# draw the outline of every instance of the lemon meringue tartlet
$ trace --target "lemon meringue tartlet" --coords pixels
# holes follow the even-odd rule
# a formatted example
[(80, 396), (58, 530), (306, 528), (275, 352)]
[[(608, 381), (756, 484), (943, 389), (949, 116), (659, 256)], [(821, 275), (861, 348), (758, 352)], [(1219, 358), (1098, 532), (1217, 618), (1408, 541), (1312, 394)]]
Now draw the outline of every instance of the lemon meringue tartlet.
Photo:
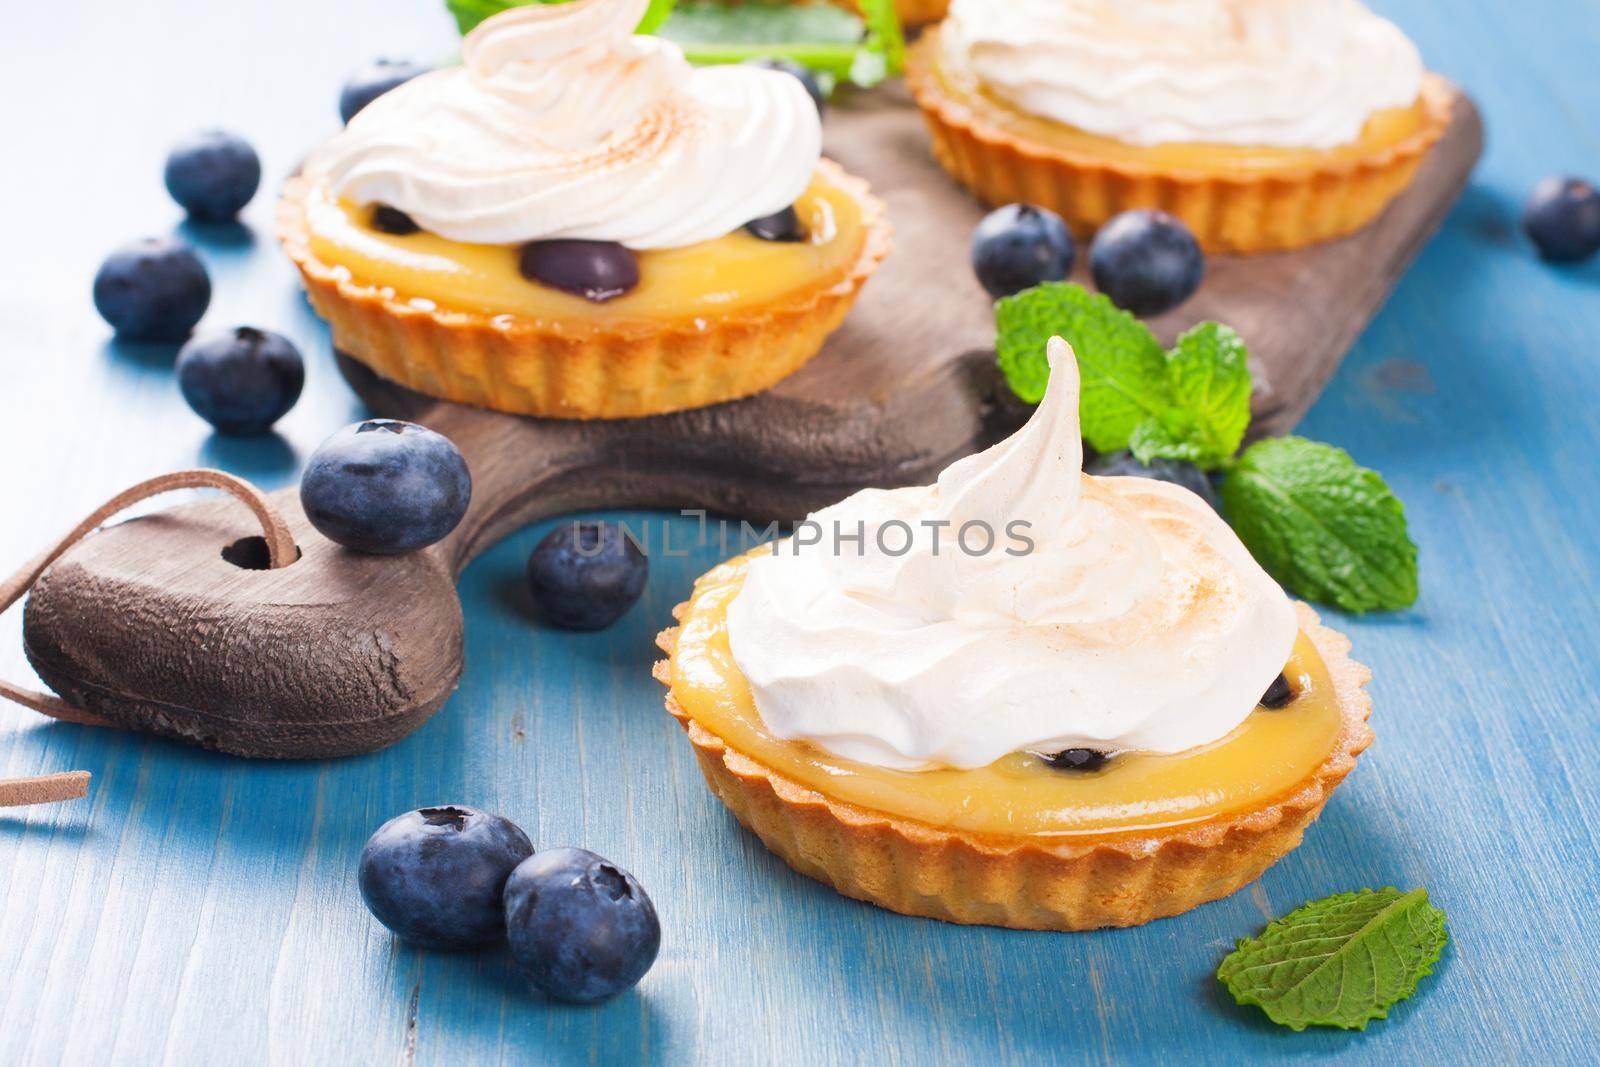
[(908, 83), (929, 124), (935, 157), (959, 182), (990, 203), (1028, 202), (1057, 211), (1083, 234), (1131, 207), (1160, 208), (1184, 220), (1207, 251), (1248, 253), (1296, 248), (1351, 233), (1370, 222), (1409, 184), (1428, 149), (1443, 135), (1451, 116), (1451, 92), (1443, 80), (1426, 72), (1415, 46), (1393, 25), (1355, 0), (953, 0), (949, 17), (915, 44), (908, 59)]
[(577, 0), (571, 4), (518, 6), (486, 20), (463, 40), (462, 65), (422, 75), (378, 98), (308, 158), (279, 201), (278, 236), (299, 268), (314, 307), (330, 323), (335, 345), (385, 377), (428, 395), (514, 413), (565, 418), (619, 418), (661, 413), (743, 397), (773, 385), (815, 355), (890, 247), (886, 212), (863, 183), (821, 157), (820, 118), (801, 84), (787, 74), (745, 66), (693, 69), (673, 43), (633, 33), (648, 0)]
[(1009, 440), (949, 467), (931, 487), (864, 491), (814, 515), (789, 539), (733, 559), (702, 577), (659, 643), (669, 658), (657, 665), (668, 709), (686, 729), (710, 788), (745, 825), (794, 868), (847, 894), (904, 913), (966, 923), (1067, 930), (1140, 924), (1232, 893), (1293, 848), (1371, 739), (1365, 669), (1347, 658), (1348, 642), (1282, 593), (1211, 507), (1190, 491), (1161, 481), (1083, 475), (1077, 366), (1065, 341), (1052, 340), (1048, 393), (1028, 424)]

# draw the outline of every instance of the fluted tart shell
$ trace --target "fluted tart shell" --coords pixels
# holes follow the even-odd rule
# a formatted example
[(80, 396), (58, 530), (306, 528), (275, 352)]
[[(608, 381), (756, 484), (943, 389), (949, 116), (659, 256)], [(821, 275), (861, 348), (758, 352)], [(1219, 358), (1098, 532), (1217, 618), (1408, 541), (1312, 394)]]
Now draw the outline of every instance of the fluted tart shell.
[(1107, 158), (1087, 149), (1070, 149), (1022, 137), (987, 120), (980, 110), (946, 90), (938, 71), (939, 29), (928, 30), (908, 51), (907, 84), (929, 127), (935, 159), (954, 179), (988, 204), (1027, 203), (1056, 211), (1083, 237), (1115, 215), (1134, 208), (1157, 208), (1183, 220), (1207, 252), (1250, 253), (1291, 250), (1353, 233), (1375, 219), (1410, 183), (1428, 150), (1441, 138), (1450, 121), (1451, 101), (1449, 86), (1435, 74), (1426, 76), (1421, 95), (1422, 121), (1410, 135), (1353, 157), (1329, 154), (1318, 161), (1259, 171), (1162, 168), (1145, 162)]
[(508, 413), (566, 419), (614, 419), (654, 415), (742, 398), (769, 388), (807, 363), (844, 319), (865, 283), (892, 248), (892, 231), (884, 205), (870, 194), (867, 184), (824, 159), (818, 173), (856, 200), (861, 210), (862, 245), (847, 271), (773, 301), (711, 317), (625, 323), (544, 321), (512, 315), (493, 315), (417, 304), (319, 259), (311, 249), (307, 216), (308, 180), (294, 176), (285, 186), (277, 211), (277, 237), (300, 271), (311, 304), (329, 324), (335, 346), (385, 378), (429, 396)]
[[(931, 825), (838, 801), (803, 785), (733, 749), (686, 714), (672, 695), (671, 657), (677, 645), (677, 627), (661, 632), (657, 643), (670, 659), (658, 662), (654, 676), (668, 687), (665, 707), (685, 729), (709, 787), (743, 824), (797, 871), (852, 897), (898, 912), (959, 923), (1063, 931), (1132, 926), (1178, 914), (1230, 894), (1259, 877), (1266, 868), (1293, 849), (1371, 741), (1369, 669), (1349, 658), (1349, 639), (1323, 625), (1309, 606), (1296, 604), (1300, 625), (1325, 663), (1341, 713), (1341, 727), (1329, 756), (1294, 788), (1255, 807), (1201, 823), (1166, 829), (1062, 840), (1043, 836), (978, 834)], [(687, 603), (674, 611), (682, 619)]]

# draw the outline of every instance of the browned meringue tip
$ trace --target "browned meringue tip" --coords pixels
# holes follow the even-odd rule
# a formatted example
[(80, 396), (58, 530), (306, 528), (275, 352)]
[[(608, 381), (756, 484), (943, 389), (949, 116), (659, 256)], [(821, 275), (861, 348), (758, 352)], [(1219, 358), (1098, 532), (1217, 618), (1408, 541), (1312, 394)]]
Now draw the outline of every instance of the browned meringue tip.
[(1080, 235), (1087, 235), (1116, 214), (1135, 208), (1156, 208), (1182, 219), (1206, 251), (1247, 254), (1296, 249), (1353, 233), (1374, 220), (1411, 181), (1428, 150), (1443, 136), (1451, 117), (1451, 90), (1443, 78), (1429, 73), (1421, 90), (1426, 120), (1412, 136), (1353, 160), (1329, 158), (1324, 164), (1282, 168), (1267, 174), (1205, 174), (1166, 172), (1149, 166), (1105, 160), (1087, 152), (1072, 152), (1025, 140), (995, 127), (944, 91), (936, 74), (938, 28), (926, 32), (908, 51), (907, 84), (926, 120), (936, 161), (960, 184), (991, 205), (1025, 201), (1060, 213)]
[(564, 419), (618, 419), (660, 414), (746, 397), (769, 388), (807, 363), (844, 319), (861, 289), (892, 248), (892, 231), (884, 204), (871, 195), (867, 184), (825, 159), (817, 172), (862, 205), (863, 244), (858, 257), (843, 277), (760, 307), (685, 322), (665, 321), (648, 327), (563, 324), (415, 306), (362, 283), (317, 258), (310, 248), (305, 205), (311, 184), (298, 176), (287, 181), (277, 209), (276, 235), (300, 271), (310, 301), (330, 327), (335, 345), (385, 378), (429, 396), (509, 413)]
[(932, 826), (833, 800), (741, 754), (687, 716), (672, 694), (671, 657), (677, 647), (677, 627), (661, 632), (656, 643), (670, 658), (657, 663), (652, 674), (667, 687), (666, 708), (685, 728), (708, 786), (741, 823), (796, 870), (849, 896), (901, 913), (967, 924), (1064, 931), (1137, 925), (1180, 913), (1235, 892), (1300, 843), (1304, 832), (1372, 740), (1367, 668), (1348, 658), (1349, 640), (1324, 626), (1306, 604), (1296, 604), (1301, 627), (1326, 662), (1344, 723), (1331, 754), (1297, 788), (1254, 809), (1194, 826), (1060, 843), (1037, 837), (970, 834)]

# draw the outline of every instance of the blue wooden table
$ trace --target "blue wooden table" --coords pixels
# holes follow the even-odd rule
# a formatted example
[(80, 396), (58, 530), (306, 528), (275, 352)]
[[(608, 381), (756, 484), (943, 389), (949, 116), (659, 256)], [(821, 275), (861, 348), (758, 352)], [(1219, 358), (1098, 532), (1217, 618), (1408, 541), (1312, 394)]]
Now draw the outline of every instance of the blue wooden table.
[[(522, 561), (542, 530), (528, 530), (480, 558), (462, 580), (469, 668), (459, 694), (416, 736), (376, 756), (326, 763), (256, 764), (135, 736), (62, 725), (0, 707), (0, 778), (86, 767), (96, 775), (88, 801), (0, 813), (0, 1063), (391, 1063), (577, 1062), (862, 1063), (1216, 1062), (1275, 1056), (1362, 1062), (1594, 1062), (1600, 1033), (1600, 788), (1600, 608), (1600, 264), (1556, 270), (1534, 259), (1514, 225), (1522, 194), (1546, 172), (1600, 173), (1600, 3), (1386, 0), (1433, 66), (1468, 86), (1486, 111), (1491, 147), (1467, 196), (1356, 348), (1303, 428), (1384, 472), (1405, 501), (1422, 556), (1422, 600), (1404, 614), (1342, 621), (1374, 673), (1376, 744), (1297, 851), (1235, 897), (1140, 929), (1069, 936), (961, 928), (895, 916), (839, 897), (778, 863), (711, 799), (649, 673), (653, 635), (717, 549), (655, 559), (645, 599), (620, 626), (592, 636), (555, 633), (531, 622), (520, 590)], [(249, 136), (267, 161), (269, 189), (337, 122), (334, 101), (345, 70), (379, 53), (441, 59), (455, 46), (451, 24), (432, 0), (76, 2), (9, 6), (0, 47), (0, 98), (6, 101), (0, 341), (0, 565), (8, 571), (116, 489), (169, 468), (217, 465), (273, 487), (291, 483), (311, 447), (360, 413), (269, 234), (270, 194), (248, 209), (246, 230), (184, 227), (159, 182), (164, 146), (197, 125), (223, 125)], [(665, 928), (661, 959), (638, 990), (598, 1009), (558, 1007), (525, 992), (504, 954), (448, 956), (399, 947), (362, 909), (353, 874), (362, 840), (393, 813), (441, 801), (475, 804), (515, 818), (540, 845), (583, 844), (632, 869), (655, 897)], [(1230, 1003), (1211, 975), (1233, 940), (1310, 897), (1380, 884), (1425, 885), (1449, 914), (1452, 945), (1420, 994), (1364, 1034), (1283, 1032)], [(113, 345), (87, 296), (97, 260), (123, 239), (176, 229), (197, 242), (214, 275), (211, 326), (251, 323), (287, 332), (309, 356), (308, 392), (274, 438), (219, 440), (182, 404), (169, 369), (173, 351)], [(26, 679), (15, 611), (0, 622), (0, 673)], [(693, 523), (654, 515), (689, 544)]]

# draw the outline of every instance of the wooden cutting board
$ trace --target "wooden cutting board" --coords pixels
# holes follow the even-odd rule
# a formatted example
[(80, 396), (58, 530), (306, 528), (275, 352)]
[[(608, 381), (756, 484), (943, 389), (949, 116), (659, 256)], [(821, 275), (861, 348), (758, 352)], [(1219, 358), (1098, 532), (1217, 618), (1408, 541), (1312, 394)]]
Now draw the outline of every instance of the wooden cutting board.
[[(190, 505), (107, 528), (67, 554), (35, 585), (24, 620), (25, 651), (43, 680), (68, 700), (115, 723), (253, 757), (326, 757), (378, 749), (410, 733), (448, 698), (462, 670), (462, 620), (455, 579), (473, 555), (515, 529), (547, 515), (601, 507), (702, 508), (754, 520), (796, 519), (859, 488), (925, 482), (950, 462), (1011, 431), (1024, 415), (994, 370), (992, 307), (969, 270), (967, 239), (985, 209), (952, 184), (930, 159), (920, 118), (897, 86), (859, 95), (832, 110), (828, 122), (828, 154), (874, 183), (896, 226), (896, 248), (846, 323), (812, 363), (765, 395), (716, 407), (639, 420), (577, 423), (521, 418), (434, 401), (384, 382), (347, 357), (346, 377), (376, 413), (421, 422), (453, 438), (468, 459), (476, 488), (462, 526), (439, 545), (407, 557), (369, 557), (339, 549), (308, 526), (292, 489), (272, 498), (290, 524), (303, 558), (280, 570), (252, 569), (249, 513), (227, 499)], [(1216, 318), (1237, 328), (1254, 354), (1256, 433), (1283, 433), (1301, 417), (1463, 187), (1482, 147), (1482, 123), (1471, 101), (1457, 92), (1451, 126), (1405, 194), (1372, 227), (1341, 241), (1284, 255), (1212, 259), (1200, 294), (1152, 324), (1167, 342), (1197, 321)]]

